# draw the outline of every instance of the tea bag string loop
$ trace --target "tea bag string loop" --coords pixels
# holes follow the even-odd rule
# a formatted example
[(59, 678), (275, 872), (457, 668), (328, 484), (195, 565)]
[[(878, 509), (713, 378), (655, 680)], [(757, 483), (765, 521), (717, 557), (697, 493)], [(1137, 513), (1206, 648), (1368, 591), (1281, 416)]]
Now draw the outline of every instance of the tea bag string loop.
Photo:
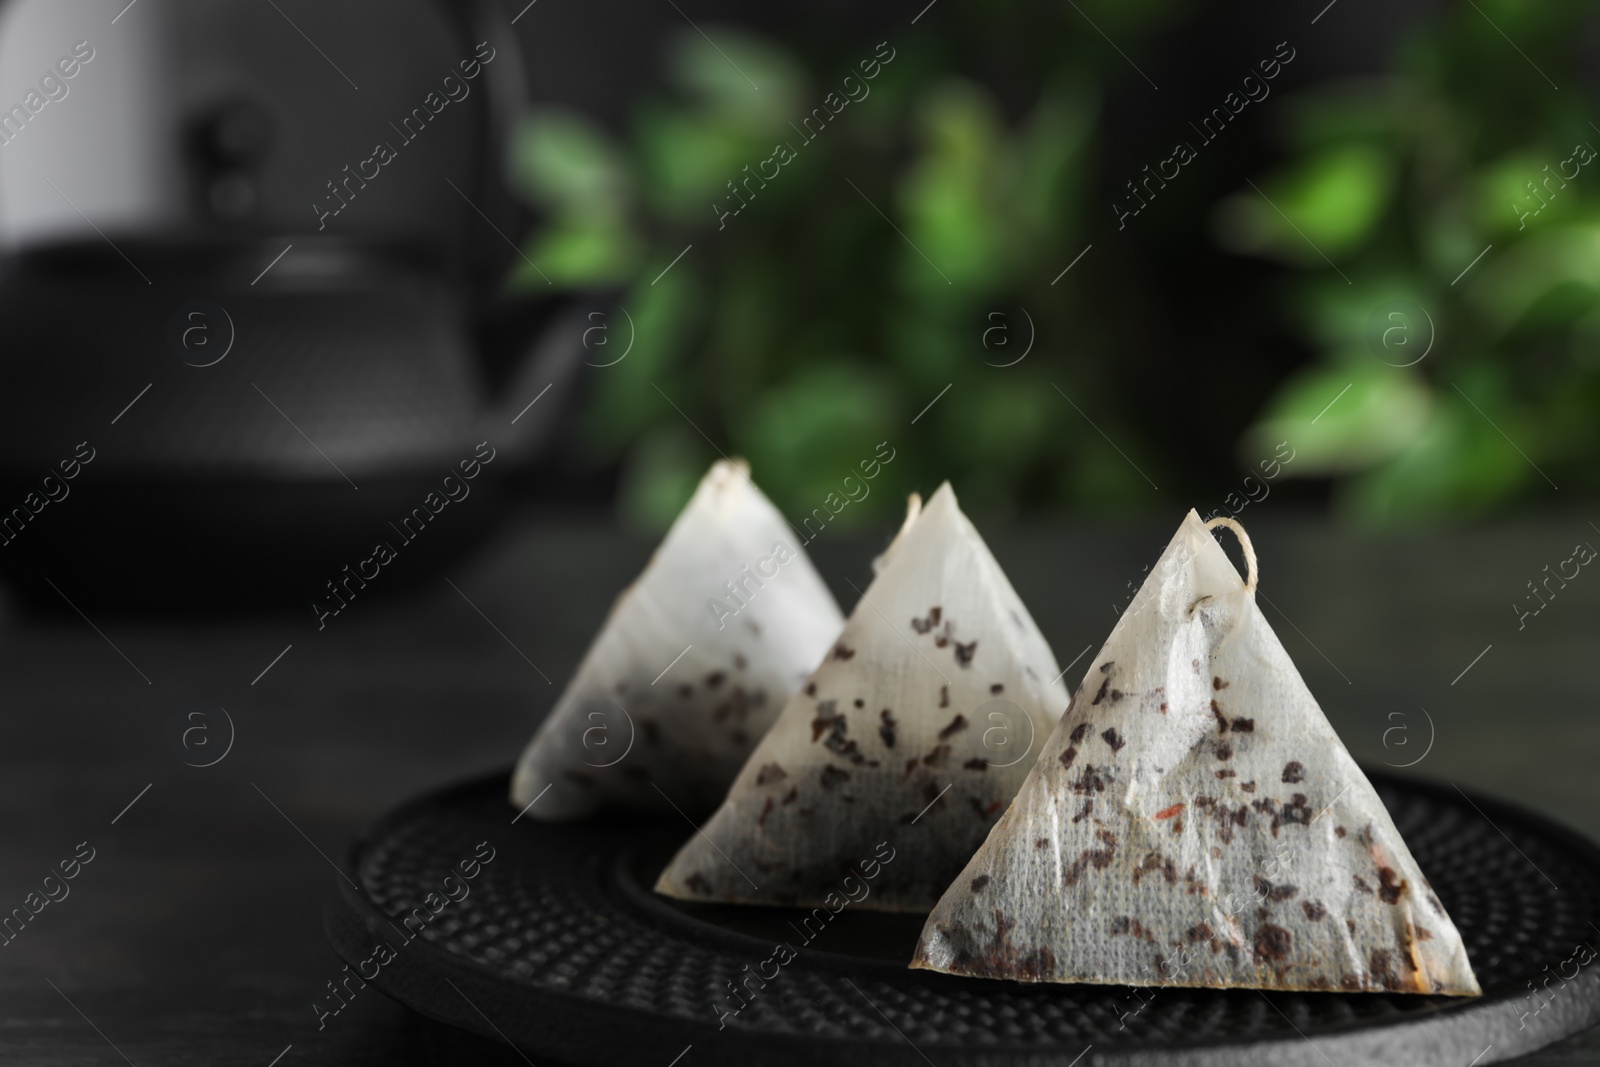
[(907, 500), (907, 513), (902, 525), (885, 549), (872, 562), (873, 573), (877, 574), (886, 564), (897, 545), (901, 543), (908, 531), (913, 527), (920, 516), (923, 502), (919, 493), (911, 492)]
[(1253, 593), (1256, 589), (1258, 576), (1257, 558), (1250, 539), (1241, 524), (1231, 517), (1220, 516), (1211, 519), (1205, 524), (1208, 530), (1223, 526), (1231, 530), (1239, 541), (1247, 566), (1247, 576), (1245, 587), (1247, 592)]

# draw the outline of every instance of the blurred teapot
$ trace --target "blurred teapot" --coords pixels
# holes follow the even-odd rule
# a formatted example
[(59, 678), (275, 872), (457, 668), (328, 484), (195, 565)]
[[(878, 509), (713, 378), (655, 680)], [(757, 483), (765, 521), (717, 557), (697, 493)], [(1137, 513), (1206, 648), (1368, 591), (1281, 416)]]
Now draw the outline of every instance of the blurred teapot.
[(117, 13), (85, 0), (11, 0), (0, 5), (0, 395), (0, 567), (16, 584), (54, 598), (43, 578), (74, 600), (145, 612), (274, 603), (301, 608), (331, 574), (438, 492), (442, 479), (477, 463), (472, 503), (453, 508), (408, 547), (403, 568), (416, 578), (480, 536), (503, 509), (505, 475), (532, 462), (573, 396), (588, 318), (571, 299), (508, 296), (503, 281), (512, 266), (544, 284), (514, 243), (530, 222), (503, 184), (505, 147), (526, 94), (517, 45), (494, 3), (409, 0), (219, 4), (205, 0), (137, 0)]

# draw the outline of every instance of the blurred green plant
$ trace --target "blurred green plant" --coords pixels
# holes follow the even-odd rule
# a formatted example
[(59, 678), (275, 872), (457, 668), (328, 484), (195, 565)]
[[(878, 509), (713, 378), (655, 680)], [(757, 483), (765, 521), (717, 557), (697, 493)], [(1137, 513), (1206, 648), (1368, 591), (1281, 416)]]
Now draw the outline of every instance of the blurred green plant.
[(1402, 43), (1386, 75), (1368, 81), (1318, 87), (1284, 103), (1287, 162), (1217, 208), (1216, 229), (1226, 246), (1282, 261), (1301, 273), (1289, 286), (1288, 316), (1321, 356), (1286, 380), (1241, 445), (1251, 457), (1288, 438), (1299, 452), (1289, 475), (1333, 477), (1340, 509), (1363, 522), (1393, 523), (1476, 514), (1560, 488), (1594, 493), (1600, 478), (1600, 166), (1581, 164), (1573, 145), (1600, 145), (1576, 72), (1576, 45), (1594, 13), (1587, 5), (1481, 0), (1456, 8)]
[[(840, 524), (897, 517), (908, 489), (929, 490), (950, 477), (968, 506), (994, 512), (1037, 501), (1114, 507), (1146, 489), (1051, 387), (1055, 382), (1148, 469), (1158, 469), (1139, 432), (1120, 419), (1099, 368), (1110, 351), (1112, 322), (1092, 311), (1074, 276), (1050, 283), (1085, 242), (1086, 195), (1099, 106), (1097, 79), (1134, 76), (1067, 5), (1058, 11), (1022, 2), (993, 2), (945, 16), (958, 22), (946, 34), (844, 47), (829, 41), (830, 62), (815, 64), (742, 30), (706, 27), (712, 40), (687, 30), (670, 48), (670, 93), (641, 102), (620, 139), (576, 113), (544, 110), (529, 118), (517, 144), (518, 180), (544, 217), (525, 253), (562, 289), (619, 291), (636, 329), (629, 357), (597, 375), (585, 425), (587, 451), (597, 464), (621, 463), (623, 513), (652, 527), (668, 522), (717, 451), (747, 456), (755, 479), (797, 523), (886, 438), (898, 456), (869, 499), (840, 513)], [(1126, 42), (1171, 18), (1173, 4), (1140, 0), (1095, 12), (1108, 33)], [(1015, 64), (1046, 75), (1023, 104), (1004, 109), (992, 89)], [(1004, 57), (961, 54), (996, 40), (1011, 42)], [(1007, 367), (1029, 342), (1027, 318), (1037, 339), (1028, 359)], [(960, 403), (946, 397), (916, 418), (949, 385)], [(516, 281), (545, 288), (530, 268)]]

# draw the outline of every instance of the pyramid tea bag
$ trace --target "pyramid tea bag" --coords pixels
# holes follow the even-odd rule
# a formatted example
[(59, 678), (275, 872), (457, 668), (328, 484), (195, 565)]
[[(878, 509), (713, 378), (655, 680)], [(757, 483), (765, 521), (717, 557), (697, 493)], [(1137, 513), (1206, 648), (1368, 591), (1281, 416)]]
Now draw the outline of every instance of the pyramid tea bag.
[(638, 579), (621, 594), (573, 678), (521, 756), (512, 780), (511, 802), (531, 817), (552, 821), (582, 817), (602, 807), (703, 814), (714, 807), (756, 743), (841, 630), (843, 616), (780, 513), (750, 481), (743, 461), (719, 461), (711, 468)]
[(722, 806), (661, 874), (656, 891), (683, 899), (811, 906), (841, 900), (841, 883), (867, 855), (884, 861), (856, 908), (925, 912), (976, 849), (1022, 781), (1067, 699), (1052, 652), (1000, 568), (945, 483), (920, 511), (914, 496), (910, 514), (840, 636), (745, 764)]
[(1389, 991), (1474, 995), (1480, 992), (1459, 935), (1371, 786), (1330, 726), (1255, 602), (1256, 559), (1243, 529), (1227, 518), (1244, 548), (1250, 579), (1244, 584), (1206, 526), (1192, 510), (1115, 627), (1010, 807), (926, 922), (911, 966), (973, 976), (1042, 981), (1310, 990)]

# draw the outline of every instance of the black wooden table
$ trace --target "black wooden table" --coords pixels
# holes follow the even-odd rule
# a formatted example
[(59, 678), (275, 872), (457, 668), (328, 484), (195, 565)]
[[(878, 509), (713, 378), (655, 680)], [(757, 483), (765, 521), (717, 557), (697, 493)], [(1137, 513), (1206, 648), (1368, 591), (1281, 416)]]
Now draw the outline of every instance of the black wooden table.
[[(319, 632), (309, 611), (303, 617), (183, 623), (93, 619), (72, 614), (38, 620), (11, 607), (0, 631), (4, 740), (0, 742), (0, 913), (38, 903), (61, 861), (89, 854), (0, 951), (0, 1063), (214, 1065), (524, 1063), (520, 1051), (456, 1033), (414, 1016), (368, 988), (318, 1024), (342, 962), (325, 946), (321, 912), (336, 875), (331, 861), (364, 824), (415, 792), (510, 763), (571, 671), (614, 596), (642, 565), (652, 546), (603, 522), (575, 517), (515, 522), (473, 559), (420, 579), (409, 593), (357, 602)], [(1519, 620), (1511, 605), (1580, 541), (1600, 541), (1584, 515), (1411, 538), (1352, 537), (1310, 520), (1251, 521), (1267, 616), (1358, 761), (1392, 766), (1418, 761), (1408, 772), (1522, 803), (1600, 839), (1600, 577), (1580, 572), (1538, 615)], [(1124, 600), (1177, 522), (1133, 527), (1031, 526), (993, 531), (992, 545), (1063, 664), (1101, 644)], [(815, 558), (847, 609), (883, 539), (827, 532), (812, 546)], [(1549, 1065), (1600, 1062), (1600, 1029), (1518, 1062)], [(189, 765), (220, 755), (228, 727), (215, 714), (188, 718), (206, 704), (225, 708), (236, 730), (231, 751), (209, 768)]]

